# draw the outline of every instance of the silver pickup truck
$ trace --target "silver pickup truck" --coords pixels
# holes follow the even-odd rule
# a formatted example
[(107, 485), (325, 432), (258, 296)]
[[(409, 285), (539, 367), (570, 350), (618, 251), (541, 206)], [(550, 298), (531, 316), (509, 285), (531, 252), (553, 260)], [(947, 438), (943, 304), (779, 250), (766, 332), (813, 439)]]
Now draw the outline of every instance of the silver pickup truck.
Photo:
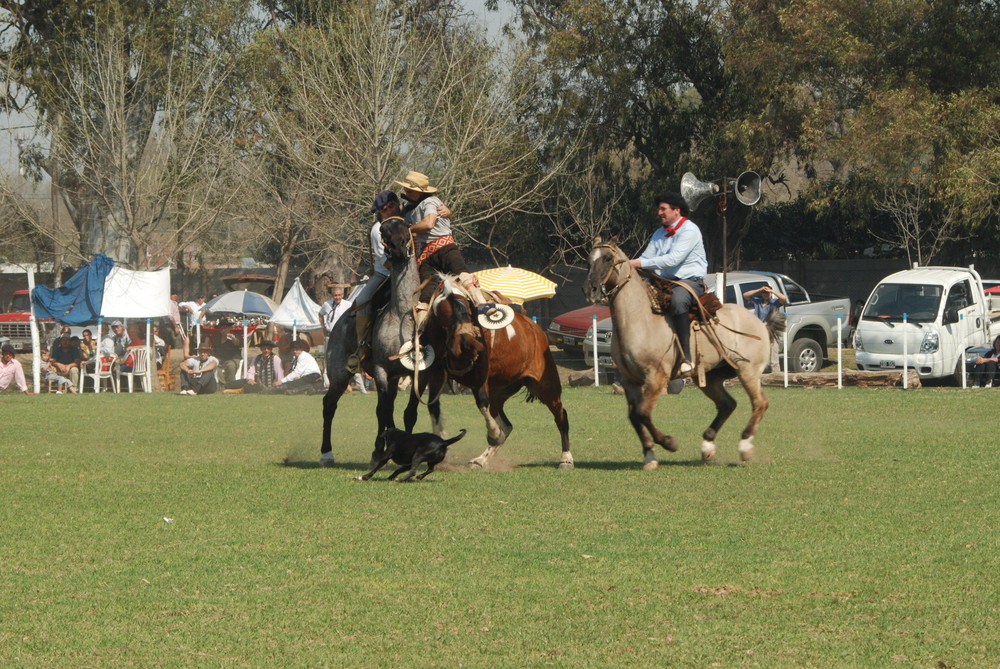
[[(726, 273), (725, 302), (752, 308), (743, 297), (743, 293), (756, 289), (766, 284), (784, 294), (789, 299), (784, 308), (787, 320), (789, 370), (793, 372), (816, 372), (822, 368), (828, 346), (836, 345), (838, 315), (842, 318), (841, 335), (845, 341), (849, 335), (850, 300), (846, 297), (812, 296), (801, 286), (785, 275), (771, 272), (755, 271), (736, 271)], [(611, 318), (597, 322), (597, 350), (599, 363), (603, 366), (611, 366), (610, 343), (613, 336)], [(586, 364), (593, 365), (593, 326), (584, 340), (583, 349)], [(705, 277), (706, 289), (711, 292), (716, 292), (717, 275), (711, 274)]]

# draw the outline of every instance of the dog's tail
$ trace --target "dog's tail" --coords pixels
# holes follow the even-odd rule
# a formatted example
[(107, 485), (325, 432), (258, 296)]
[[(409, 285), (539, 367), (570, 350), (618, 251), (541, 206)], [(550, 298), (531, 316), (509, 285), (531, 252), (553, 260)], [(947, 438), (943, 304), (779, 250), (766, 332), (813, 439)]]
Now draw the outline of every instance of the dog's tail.
[(464, 437), (466, 433), (466, 429), (461, 429), (458, 435), (450, 439), (444, 441), (443, 444), (446, 447), (458, 441)]

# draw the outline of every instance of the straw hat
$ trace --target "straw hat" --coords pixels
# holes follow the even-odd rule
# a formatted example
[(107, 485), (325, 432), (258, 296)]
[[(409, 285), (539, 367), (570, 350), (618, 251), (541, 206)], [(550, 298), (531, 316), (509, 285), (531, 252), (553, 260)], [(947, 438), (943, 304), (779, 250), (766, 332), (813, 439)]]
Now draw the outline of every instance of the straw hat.
[(438, 189), (429, 185), (429, 180), (427, 176), (421, 173), (414, 171), (410, 171), (402, 181), (395, 182), (405, 189), (423, 193), (436, 193)]

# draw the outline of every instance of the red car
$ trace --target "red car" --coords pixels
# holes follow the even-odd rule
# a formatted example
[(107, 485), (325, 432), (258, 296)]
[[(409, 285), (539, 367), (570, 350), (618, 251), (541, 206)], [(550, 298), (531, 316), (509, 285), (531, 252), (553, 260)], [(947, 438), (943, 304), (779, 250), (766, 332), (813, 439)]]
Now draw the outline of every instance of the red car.
[(610, 317), (610, 308), (604, 305), (593, 305), (580, 308), (563, 314), (553, 319), (547, 330), (547, 336), (550, 343), (558, 347), (566, 353), (583, 356), (583, 341), (587, 331), (594, 324), (594, 315), (600, 321)]

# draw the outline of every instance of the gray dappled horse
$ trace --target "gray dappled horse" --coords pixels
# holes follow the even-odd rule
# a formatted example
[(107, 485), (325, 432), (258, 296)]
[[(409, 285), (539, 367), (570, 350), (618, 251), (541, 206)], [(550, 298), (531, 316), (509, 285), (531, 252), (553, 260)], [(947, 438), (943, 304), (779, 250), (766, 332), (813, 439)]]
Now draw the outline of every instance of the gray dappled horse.
[[(683, 357), (669, 319), (652, 311), (645, 280), (629, 263), (629, 258), (612, 242), (602, 243), (598, 237), (589, 256), (589, 269), (584, 290), (588, 299), (594, 304), (607, 297), (611, 311), (614, 335), (611, 347), (612, 357), (620, 372), (628, 404), (628, 416), (641, 441), (644, 452), (644, 470), (656, 469), (658, 465), (654, 452), (654, 443), (672, 452), (677, 450), (677, 440), (657, 429), (651, 418), (657, 399), (669, 381), (677, 376)], [(752, 457), (755, 432), (769, 405), (761, 387), (761, 375), (769, 360), (770, 340), (776, 340), (784, 328), (784, 318), (776, 310), (766, 326), (751, 311), (734, 304), (724, 304), (716, 315), (718, 322), (713, 328), (692, 329), (692, 345), (706, 371), (706, 383), (702, 390), (716, 405), (717, 415), (703, 434), (701, 449), (702, 458), (707, 461), (715, 455), (715, 437), (736, 406), (736, 401), (723, 386), (725, 380), (738, 376), (752, 403), (752, 414), (739, 443), (740, 459), (746, 461)], [(716, 344), (725, 352), (726, 357), (720, 354)]]
[[(370, 353), (363, 363), (363, 367), (374, 379), (378, 397), (376, 413), (378, 428), (372, 462), (380, 456), (384, 447), (383, 435), (387, 428), (394, 428), (394, 405), (400, 378), (411, 374), (399, 360), (398, 354), (403, 343), (411, 339), (413, 332), (413, 308), (416, 303), (420, 283), (409, 230), (402, 218), (390, 218), (382, 222), (381, 231), (390, 270), (391, 295), (389, 305), (374, 318), (374, 335)], [(339, 402), (354, 374), (346, 369), (347, 359), (356, 349), (356, 332), (354, 315), (350, 313), (338, 319), (327, 341), (326, 365), (330, 385), (323, 401), (323, 429), (321, 455), (332, 452), (331, 425)], [(416, 422), (419, 397), (427, 382), (422, 375), (418, 380), (419, 388), (412, 387), (408, 404), (404, 412), (404, 427), (407, 432), (411, 431)], [(434, 432), (441, 434), (440, 402), (437, 396), (427, 401)]]

